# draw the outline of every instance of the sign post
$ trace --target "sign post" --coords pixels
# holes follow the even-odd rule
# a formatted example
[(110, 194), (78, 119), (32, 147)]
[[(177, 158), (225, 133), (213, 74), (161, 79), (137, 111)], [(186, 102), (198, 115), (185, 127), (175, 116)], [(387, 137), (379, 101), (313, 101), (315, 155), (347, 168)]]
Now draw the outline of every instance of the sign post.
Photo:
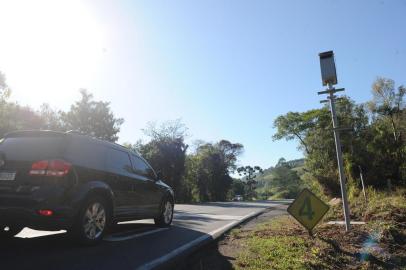
[(301, 224), (307, 229), (310, 235), (312, 235), (312, 230), (319, 222), (329, 209), (329, 206), (321, 200), (314, 194), (310, 190), (305, 188), (301, 192), (298, 196), (288, 208), (287, 210), (289, 214), (290, 214)]
[(324, 91), (318, 92), (318, 94), (329, 94), (326, 100), (321, 101), (322, 103), (329, 102), (330, 104), (331, 113), (333, 125), (333, 129), (336, 148), (337, 159), (340, 181), (344, 214), (346, 231), (350, 231), (350, 214), (349, 210), (347, 193), (346, 188), (346, 182), (343, 165), (342, 151), (341, 146), (340, 135), (339, 131), (344, 129), (338, 127), (338, 123), (337, 118), (335, 107), (335, 102), (337, 97), (333, 94), (340, 91), (344, 91), (344, 88), (339, 89), (335, 89), (332, 85), (337, 84), (337, 79), (334, 59), (334, 55), (333, 51), (327, 51), (319, 54), (323, 85), (327, 85), (329, 87)]

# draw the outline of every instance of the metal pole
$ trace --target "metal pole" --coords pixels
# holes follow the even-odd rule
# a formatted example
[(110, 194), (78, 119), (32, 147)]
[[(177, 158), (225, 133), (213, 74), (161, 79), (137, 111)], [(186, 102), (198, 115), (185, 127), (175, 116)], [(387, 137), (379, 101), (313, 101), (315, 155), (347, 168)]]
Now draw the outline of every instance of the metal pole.
[(329, 94), (329, 98), (332, 118), (334, 135), (336, 148), (337, 158), (341, 189), (343, 205), (346, 232), (350, 230), (350, 216), (346, 189), (346, 185), (345, 181), (346, 181), (344, 173), (343, 164), (341, 145), (339, 131), (337, 130), (338, 126), (336, 113), (335, 108), (335, 102), (334, 89), (330, 83), (328, 86)]

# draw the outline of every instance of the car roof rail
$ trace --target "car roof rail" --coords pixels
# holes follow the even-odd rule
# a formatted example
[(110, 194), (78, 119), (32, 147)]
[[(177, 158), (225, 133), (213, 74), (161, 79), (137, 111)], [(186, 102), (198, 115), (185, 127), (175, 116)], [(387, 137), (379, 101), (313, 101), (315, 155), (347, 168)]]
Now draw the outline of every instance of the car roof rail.
[(86, 136), (90, 138), (104, 143), (108, 143), (116, 146), (124, 150), (126, 150), (135, 154), (140, 157), (141, 157), (141, 155), (138, 151), (134, 149), (130, 149), (122, 145), (115, 142), (112, 142), (97, 138), (84, 133), (77, 130), (70, 130), (65, 133), (69, 134), (73, 134), (77, 135)]
[(9, 132), (4, 135), (4, 138), (18, 137), (31, 136), (58, 136), (66, 134), (64, 132), (48, 130), (17, 130), (15, 131)]
[(83, 135), (87, 135), (77, 130), (69, 130), (65, 132), (68, 134), (72, 134)]

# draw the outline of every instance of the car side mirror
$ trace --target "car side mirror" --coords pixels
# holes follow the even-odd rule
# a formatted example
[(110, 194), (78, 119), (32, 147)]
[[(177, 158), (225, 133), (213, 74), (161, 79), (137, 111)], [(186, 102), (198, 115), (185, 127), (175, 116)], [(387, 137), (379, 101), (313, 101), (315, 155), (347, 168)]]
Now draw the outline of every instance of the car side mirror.
[(156, 180), (161, 180), (162, 176), (162, 172), (160, 171), (159, 170), (156, 174), (157, 178), (156, 176)]

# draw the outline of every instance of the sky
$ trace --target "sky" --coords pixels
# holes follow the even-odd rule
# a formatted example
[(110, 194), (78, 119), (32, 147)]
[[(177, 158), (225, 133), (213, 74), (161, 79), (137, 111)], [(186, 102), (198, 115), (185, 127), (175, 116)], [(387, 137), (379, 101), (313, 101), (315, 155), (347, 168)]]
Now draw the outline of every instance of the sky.
[(116, 116), (126, 119), (119, 134), (119, 142), (134, 142), (145, 137), (141, 130), (150, 121), (160, 122), (180, 118), (188, 128), (188, 144), (197, 139), (212, 142), (223, 139), (244, 144), (245, 151), (240, 160), (240, 165), (258, 165), (266, 169), (275, 164), (281, 156), (289, 160), (303, 157), (297, 147), (298, 141), (272, 141), (272, 135), (277, 131), (272, 127), (275, 117), (291, 111), (299, 112), (321, 107), (317, 92), (322, 90), (318, 53), (332, 49), (335, 54), (339, 87), (347, 88), (345, 94), (359, 103), (371, 99), (371, 85), (378, 76), (394, 79), (397, 85), (406, 84), (406, 21), (404, 17), (406, 10), (406, 0), (381, 1), (365, 0), (272, 1), (252, 0), (248, 1), (228, 0), (174, 1), (74, 0), (65, 1), (47, 0), (26, 1), (16, 0), (0, 0), (0, 71), (6, 74), (8, 84), (12, 90), (11, 100), (37, 108), (43, 103), (49, 103), (53, 109), (67, 110), (80, 97), (79, 88), (87, 88), (97, 100), (109, 101)]

